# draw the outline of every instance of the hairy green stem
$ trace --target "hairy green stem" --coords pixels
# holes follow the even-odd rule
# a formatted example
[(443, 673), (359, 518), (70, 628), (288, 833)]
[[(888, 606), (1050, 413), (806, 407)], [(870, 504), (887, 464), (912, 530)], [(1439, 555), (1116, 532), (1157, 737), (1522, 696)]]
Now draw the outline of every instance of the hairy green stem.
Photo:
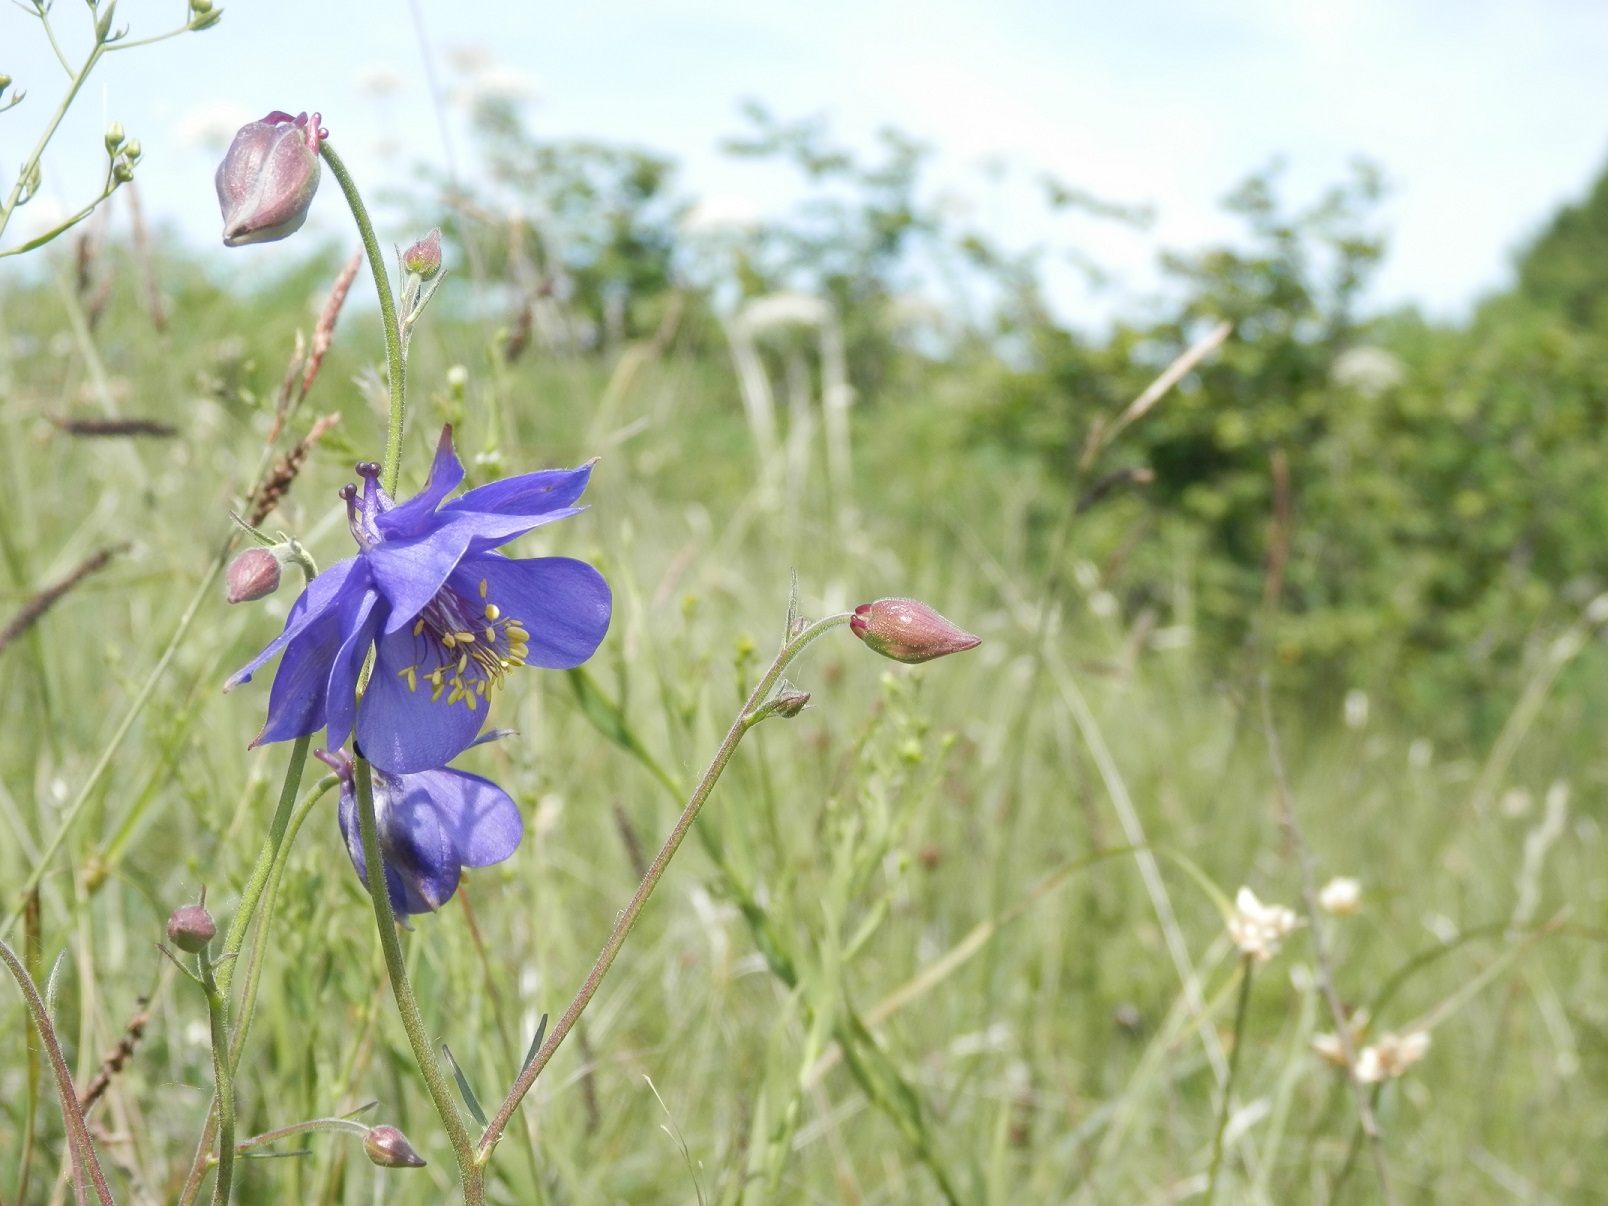
[(83, 65), (74, 76), (67, 92), (58, 106), (29, 156), (24, 160), (5, 204), (0, 210), (0, 236), (4, 232), (31, 177), (37, 172), (40, 159), (79, 92), (107, 48), (104, 42), (98, 41)]
[(207, 1000), (218, 1119), (218, 1144), (217, 1171), (212, 1198), (213, 1206), (226, 1206), (231, 1196), (234, 1157), (235, 1109), (227, 1018), (227, 998), (219, 986), (208, 951), (204, 948), (199, 954), (201, 979)]
[(357, 810), (369, 892), (391, 987), (407, 1037), (434, 1104), (447, 1131), (458, 1164), (466, 1206), (484, 1206), (483, 1170), (476, 1159), (473, 1141), (458, 1112), (450, 1086), (435, 1057), (433, 1047), (412, 989), (390, 902), (376, 820), (371, 769), (366, 759), (354, 759)]
[(77, 1090), (63, 1054), (52, 1021), (34, 982), (20, 959), (4, 941), (0, 939), (0, 961), (4, 962), (18, 984), (37, 1032), (49, 1055), (60, 1098), (72, 1166), (82, 1188), (82, 1177), (86, 1168), (102, 1206), (113, 1206), (112, 1195), (98, 1163), (79, 1102)]
[(1253, 978), (1254, 956), (1246, 955), (1242, 958), (1241, 976), (1235, 1020), (1233, 1040), (1227, 1075), (1222, 1091), (1222, 1100), (1214, 1140), (1213, 1153), (1203, 1206), (1212, 1206), (1216, 1192), (1223, 1154), (1225, 1135), (1231, 1112), (1233, 1091), (1239, 1067), (1250, 998), (1250, 991)]
[(293, 1124), (243, 1140), (235, 1145), (235, 1153), (240, 1154), (297, 1134), (320, 1131), (336, 1131), (366, 1137), (371, 1128), (348, 1118), (320, 1118)]
[[(293, 744), (278, 804), (270, 823), (269, 831), (226, 936), (224, 951), (225, 956), (239, 955), (271, 871), (278, 857), (304, 773), (311, 737), (302, 735)], [(218, 979), (221, 989), (227, 994), (231, 986), (236, 962), (232, 959), (220, 968)]]
[[(300, 828), (314, 805), (339, 782), (335, 775), (327, 775), (306, 794), (297, 806), (281, 841), (262, 895), (261, 918), (246, 958), (246, 976), (241, 995), (237, 1024), (231, 1037), (229, 1056), (231, 1073), (238, 1069), (254, 1013), (254, 1005), (268, 930), (273, 918), (278, 889), (289, 854)], [(191, 1206), (198, 1194), (205, 1171), (214, 1158), (211, 1150), (217, 1127), (216, 1096), (211, 1105), (185, 1184), (178, 1200), (179, 1206)], [(226, 954), (238, 955), (235, 933), (232, 927), (226, 941)], [(232, 962), (225, 967), (232, 973)]]
[(389, 494), (395, 495), (398, 483), (405, 418), (405, 370), (401, 332), (391, 285), (381, 249), (366, 207), (346, 166), (327, 140), (322, 140), (319, 149), (341, 188), (358, 227), (376, 286), (387, 348), (390, 402), (386, 450), (381, 483)]
[(786, 668), (809, 644), (829, 630), (848, 623), (851, 613), (842, 613), (817, 621), (786, 642), (745, 702), (681, 814), (612, 931), (586, 979), (535, 1056), (530, 1060), (483, 1134), (478, 1145), (478, 1162), (485, 1163), (516, 1109), (588, 1005), (666, 869), (746, 732), (775, 710), (765, 702)]

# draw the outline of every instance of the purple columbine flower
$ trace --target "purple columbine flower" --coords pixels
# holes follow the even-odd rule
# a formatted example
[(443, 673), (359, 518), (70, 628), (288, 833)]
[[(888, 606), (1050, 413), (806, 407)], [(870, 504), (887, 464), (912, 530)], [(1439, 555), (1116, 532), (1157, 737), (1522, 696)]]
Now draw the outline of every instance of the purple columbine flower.
[[(393, 776), (377, 770), (373, 774), (375, 815), (389, 898), (395, 914), (412, 915), (436, 911), (456, 892), (463, 868), (488, 866), (512, 856), (521, 841), (524, 826), (516, 804), (499, 786), (479, 776), (444, 768)], [(368, 880), (358, 818), (352, 759), (343, 749), (330, 753), (320, 749), (315, 755), (333, 769), (342, 780), (338, 820), (353, 865), (366, 887)]]
[[(472, 743), (487, 717), (490, 697), (511, 670), (522, 665), (565, 670), (588, 660), (608, 630), (612, 603), (610, 588), (594, 567), (570, 558), (510, 559), (493, 550), (542, 524), (574, 515), (592, 467), (537, 472), (495, 481), (443, 502), (465, 475), (446, 427), (442, 433), (428, 483), (420, 493), (398, 506), (379, 485), (379, 465), (358, 464), (365, 488), (348, 485), (342, 491), (359, 554), (320, 573), (292, 606), (282, 633), (225, 684), (225, 691), (246, 682), (270, 657), (285, 652), (271, 689), (266, 723), (252, 745), (303, 737), (326, 727), (328, 748), (340, 749), (355, 730), (358, 747), (374, 766), (395, 776), (442, 767)], [(371, 645), (377, 650), (374, 668), (359, 708), (356, 684)]]

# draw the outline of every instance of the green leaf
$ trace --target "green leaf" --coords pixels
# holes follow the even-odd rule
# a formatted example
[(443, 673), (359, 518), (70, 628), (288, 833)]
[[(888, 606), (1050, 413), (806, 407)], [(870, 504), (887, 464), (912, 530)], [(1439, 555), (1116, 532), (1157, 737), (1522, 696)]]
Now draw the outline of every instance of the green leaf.
[(548, 1024), (548, 1016), (545, 1012), (541, 1017), (534, 1036), (522, 1065), (521, 1074), (528, 1068), (540, 1050)]
[(483, 1128), (489, 1126), (489, 1120), (468, 1082), (464, 1073), (447, 1045), (443, 1042), (442, 1050), (450, 1066), (458, 1087), (472, 1118)]

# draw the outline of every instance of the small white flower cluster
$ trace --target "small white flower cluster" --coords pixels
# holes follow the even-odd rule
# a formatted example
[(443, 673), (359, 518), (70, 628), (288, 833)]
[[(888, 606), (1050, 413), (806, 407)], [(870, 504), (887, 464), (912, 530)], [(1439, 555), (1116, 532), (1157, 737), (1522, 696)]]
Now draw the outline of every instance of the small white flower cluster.
[(1318, 895), (1319, 906), (1327, 912), (1337, 916), (1347, 916), (1359, 913), (1361, 906), (1361, 886), (1358, 880), (1349, 877), (1335, 876), (1320, 891)]
[[(1418, 1030), (1406, 1034), (1386, 1033), (1374, 1044), (1357, 1049), (1354, 1076), (1361, 1084), (1375, 1084), (1402, 1076), (1426, 1055), (1432, 1042), (1428, 1031)], [(1343, 1046), (1337, 1034), (1326, 1033), (1315, 1036), (1310, 1046), (1318, 1056), (1336, 1067), (1345, 1067), (1346, 1061)], [(1369, 1021), (1367, 1010), (1358, 1010), (1348, 1022), (1353, 1050), (1358, 1048)]]
[(1358, 1053), (1355, 1074), (1358, 1081), (1365, 1084), (1375, 1084), (1389, 1078), (1399, 1078), (1424, 1057), (1430, 1046), (1431, 1040), (1428, 1031), (1414, 1031), (1404, 1035), (1385, 1033), (1376, 1044), (1365, 1047)]
[(1282, 940), (1298, 926), (1298, 919), (1293, 911), (1280, 905), (1264, 905), (1249, 888), (1241, 886), (1236, 897), (1234, 911), (1228, 922), (1229, 936), (1241, 952), (1264, 964), (1279, 950)]

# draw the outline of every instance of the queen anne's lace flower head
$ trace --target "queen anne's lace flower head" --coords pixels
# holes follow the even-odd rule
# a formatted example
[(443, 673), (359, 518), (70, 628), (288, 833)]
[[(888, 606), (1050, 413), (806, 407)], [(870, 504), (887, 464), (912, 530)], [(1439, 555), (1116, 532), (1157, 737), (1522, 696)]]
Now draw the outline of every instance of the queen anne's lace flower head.
[[(531, 473), (499, 480), (445, 501), (465, 475), (452, 447), (450, 427), (443, 430), (427, 485), (411, 499), (396, 505), (380, 485), (378, 465), (359, 464), (365, 487), (343, 489), (358, 554), (320, 573), (292, 607), (282, 633), (225, 684), (226, 691), (241, 684), (274, 655), (284, 653), (270, 693), (267, 721), (253, 744), (293, 739), (327, 729), (327, 747), (337, 750), (355, 733), (359, 750), (379, 769), (396, 776), (442, 767), (474, 741), (487, 716), (490, 700), (512, 670), (524, 665), (563, 670), (589, 659), (608, 629), (612, 603), (609, 587), (594, 567), (570, 558), (510, 559), (494, 550), (540, 525), (576, 514), (591, 467)], [(357, 682), (371, 646), (376, 660), (360, 707)]]

